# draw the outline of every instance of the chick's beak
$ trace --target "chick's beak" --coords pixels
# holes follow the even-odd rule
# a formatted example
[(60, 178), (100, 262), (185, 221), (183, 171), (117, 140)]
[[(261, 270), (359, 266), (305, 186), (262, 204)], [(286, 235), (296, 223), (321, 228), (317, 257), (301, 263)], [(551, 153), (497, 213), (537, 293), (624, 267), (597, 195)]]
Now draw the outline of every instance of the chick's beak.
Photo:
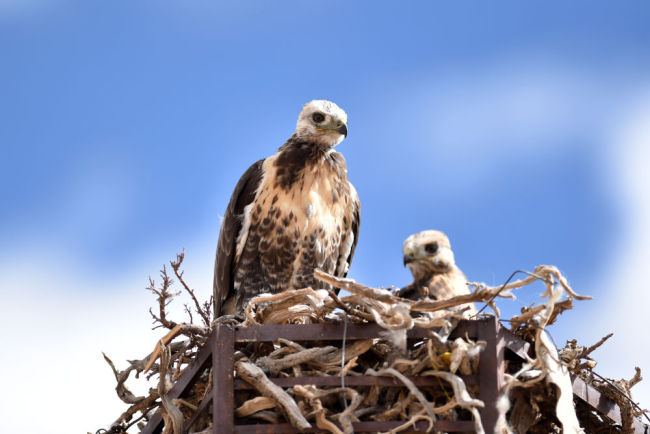
[(406, 265), (414, 261), (414, 258), (410, 255), (405, 254), (403, 257), (403, 262), (404, 266), (408, 266)]
[(348, 132), (346, 124), (342, 123), (341, 125), (336, 128), (336, 132), (337, 131), (345, 137), (347, 137), (347, 134)]

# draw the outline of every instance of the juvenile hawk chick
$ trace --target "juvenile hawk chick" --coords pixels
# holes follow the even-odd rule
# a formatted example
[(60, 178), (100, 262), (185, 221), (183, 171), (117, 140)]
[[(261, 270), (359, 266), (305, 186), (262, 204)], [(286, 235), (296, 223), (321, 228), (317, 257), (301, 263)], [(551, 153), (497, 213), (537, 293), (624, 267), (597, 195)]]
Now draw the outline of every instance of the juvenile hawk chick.
[[(403, 247), (403, 257), (404, 265), (408, 267), (412, 274), (414, 279), (412, 283), (400, 289), (396, 295), (413, 300), (428, 298), (439, 300), (470, 293), (465, 275), (455, 264), (454, 255), (448, 238), (443, 232), (435, 230), (426, 230), (409, 236), (405, 241)], [(472, 315), (476, 313), (476, 308), (472, 302), (465, 314)]]

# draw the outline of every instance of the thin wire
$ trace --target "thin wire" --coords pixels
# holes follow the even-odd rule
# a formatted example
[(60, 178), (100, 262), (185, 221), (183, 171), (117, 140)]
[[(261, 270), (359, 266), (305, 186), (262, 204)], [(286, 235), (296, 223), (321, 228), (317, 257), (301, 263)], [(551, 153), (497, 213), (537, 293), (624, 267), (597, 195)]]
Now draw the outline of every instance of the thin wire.
[(646, 413), (637, 403), (633, 401), (631, 397), (624, 392), (616, 385), (604, 377), (593, 371), (590, 371), (590, 373), (596, 376), (603, 381), (612, 386), (615, 391), (623, 397), (639, 411), (645, 418), (650, 423), (650, 417)]
[[(343, 311), (344, 325), (343, 331), (341, 361), (341, 388), (345, 388), (345, 377), (344, 373), (345, 363), (345, 353), (347, 334), (348, 319), (346, 311)], [(347, 399), (345, 393), (343, 395), (343, 401), (346, 410), (348, 408)]]
[(475, 318), (484, 310), (485, 310), (489, 303), (493, 301), (505, 288), (508, 283), (519, 273), (527, 274), (528, 275), (534, 277), (547, 283), (555, 285), (556, 283), (548, 280), (543, 277), (525, 270), (515, 270), (502, 285), (500, 288), (477, 313), (470, 318)]

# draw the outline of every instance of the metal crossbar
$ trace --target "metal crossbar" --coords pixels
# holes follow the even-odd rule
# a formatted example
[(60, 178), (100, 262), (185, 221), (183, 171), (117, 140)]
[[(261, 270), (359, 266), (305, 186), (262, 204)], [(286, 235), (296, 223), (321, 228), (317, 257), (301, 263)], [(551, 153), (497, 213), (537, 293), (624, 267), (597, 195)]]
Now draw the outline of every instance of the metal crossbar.
[[(188, 423), (187, 430), (208, 406), (212, 407), (214, 433), (285, 433), (300, 432), (289, 424), (265, 424), (237, 425), (234, 418), (235, 390), (252, 389), (250, 385), (242, 380), (234, 378), (234, 352), (236, 343), (257, 342), (274, 342), (281, 338), (299, 342), (310, 341), (342, 341), (344, 324), (308, 324), (304, 325), (264, 325), (245, 327), (233, 327), (217, 325), (204, 348), (200, 351), (196, 359), (184, 372), (167, 395), (173, 399), (181, 397), (190, 390), (203, 371), (212, 363), (213, 388), (199, 405)], [(497, 418), (496, 402), (504, 386), (504, 355), (506, 347), (523, 360), (530, 351), (530, 345), (501, 326), (493, 316), (481, 319), (461, 321), (451, 335), (452, 339), (461, 336), (486, 341), (486, 347), (479, 360), (478, 375), (461, 376), (466, 384), (479, 384), (479, 399), (486, 403), (480, 414), (485, 432), (493, 433)], [(600, 413), (616, 421), (620, 421), (618, 406), (577, 377), (574, 381), (574, 394)], [(295, 385), (340, 386), (341, 377), (301, 377), (269, 378), (278, 386), (287, 388)], [(345, 386), (364, 386), (403, 387), (402, 383), (393, 377), (371, 376), (345, 376)], [(346, 330), (346, 341), (379, 338), (383, 329), (375, 324), (363, 324), (349, 323)], [(353, 423), (354, 432), (367, 432), (388, 431), (404, 423), (399, 421), (369, 421)], [(435, 422), (434, 430), (448, 432), (474, 432), (474, 421), (446, 421), (440, 420)], [(142, 434), (157, 434), (162, 432), (163, 420), (158, 412), (143, 429)], [(430, 386), (439, 384), (433, 377), (408, 377), (418, 386)], [(418, 339), (430, 336), (427, 329), (414, 328), (408, 331), (407, 338)], [(422, 421), (415, 424), (410, 432), (425, 432), (428, 423)], [(644, 433), (644, 427), (636, 420), (635, 432)], [(324, 432), (313, 425), (311, 429), (301, 432)]]

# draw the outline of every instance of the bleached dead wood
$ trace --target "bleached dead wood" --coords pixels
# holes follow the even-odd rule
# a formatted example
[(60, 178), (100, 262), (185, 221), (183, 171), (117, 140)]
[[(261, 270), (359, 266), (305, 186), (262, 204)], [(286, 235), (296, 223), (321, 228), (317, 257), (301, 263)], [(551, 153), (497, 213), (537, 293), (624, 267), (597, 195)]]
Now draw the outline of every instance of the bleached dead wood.
[(274, 399), (263, 396), (259, 396), (252, 399), (248, 400), (239, 407), (235, 411), (236, 416), (240, 417), (244, 417), (249, 416), (260, 411), (270, 409), (276, 407), (277, 403)]
[(161, 344), (161, 366), (159, 383), (158, 388), (158, 393), (161, 397), (162, 404), (164, 411), (162, 412), (165, 423), (165, 429), (163, 434), (183, 434), (184, 430), (184, 418), (182, 412), (174, 402), (167, 396), (167, 392), (172, 386), (167, 370), (170, 365), (171, 351), (163, 344)]
[(264, 372), (269, 372), (273, 375), (277, 375), (281, 371), (301, 364), (306, 363), (337, 351), (337, 348), (332, 346), (327, 346), (301, 350), (296, 353), (290, 354), (280, 359), (274, 359), (270, 357), (261, 357), (256, 361), (256, 365), (260, 367)]
[[(562, 413), (569, 408), (566, 375), (557, 353), (543, 333), (544, 327), (556, 320), (559, 314), (573, 307), (572, 301), (588, 299), (575, 293), (555, 267), (539, 266), (527, 278), (492, 288), (482, 284), (471, 284), (475, 289), (472, 293), (444, 300), (405, 300), (384, 289), (367, 287), (350, 279), (341, 279), (316, 270), (315, 276), (323, 282), (348, 291), (352, 294), (340, 297), (332, 290), (306, 288), (277, 294), (262, 294), (246, 304), (244, 322), (234, 316), (211, 319), (208, 303), (201, 303), (185, 280), (180, 267), (183, 255), (171, 264), (176, 277), (191, 301), (186, 307), (190, 321), (174, 322), (165, 310), (169, 303), (178, 294), (171, 290), (172, 283), (163, 267), (161, 286), (156, 286), (152, 280), (149, 288), (157, 297), (158, 311), (151, 313), (156, 326), (168, 329), (148, 356), (131, 362), (126, 370), (120, 371), (105, 357), (116, 377), (118, 396), (132, 406), (115, 422), (115, 434), (143, 419), (148, 419), (157, 410), (163, 412), (168, 432), (179, 432), (190, 409), (196, 409), (212, 387), (209, 368), (200, 375), (200, 380), (186, 399), (168, 400), (164, 393), (196, 356), (212, 329), (205, 322), (242, 326), (260, 324), (299, 324), (313, 322), (342, 323), (344, 314), (351, 323), (376, 323), (387, 331), (378, 339), (347, 341), (344, 349), (330, 343), (300, 344), (279, 338), (273, 345), (252, 343), (245, 347), (239, 347), (235, 356), (237, 377), (250, 382), (255, 389), (238, 392), (236, 417), (276, 423), (288, 421), (298, 428), (308, 426), (310, 420), (323, 430), (335, 433), (352, 432), (352, 423), (358, 420), (401, 420), (403, 424), (390, 432), (410, 429), (414, 423), (424, 420), (432, 426), (436, 418), (454, 418), (458, 408), (465, 408), (473, 414), (477, 432), (483, 432), (478, 411), (482, 403), (471, 396), (461, 377), (452, 373), (475, 374), (484, 343), (463, 338), (447, 339), (456, 324), (463, 318), (462, 305), (474, 302), (485, 302), (498, 314), (497, 297), (514, 298), (514, 291), (536, 281), (542, 281), (546, 287), (541, 304), (523, 309), (521, 314), (511, 319), (512, 331), (528, 339), (535, 349), (520, 371), (506, 377), (508, 391), (525, 390), (535, 394), (542, 393), (541, 385), (550, 384), (559, 387), (561, 400), (553, 416), (559, 418), (569, 428), (577, 426), (574, 415)], [(353, 376), (367, 374), (396, 377), (405, 387), (399, 388), (367, 387), (363, 388), (295, 386), (287, 392), (272, 383), (267, 375), (279, 378), (297, 376)], [(589, 354), (605, 340), (591, 347), (567, 349), (561, 360), (576, 361), (569, 368), (582, 375), (593, 367)], [(131, 373), (158, 377), (158, 386), (146, 396), (135, 396), (126, 385)], [(421, 389), (408, 379), (412, 375), (433, 375), (450, 384), (452, 391), (433, 388)], [(406, 331), (413, 327), (431, 328), (430, 336), (417, 343), (406, 345)], [(515, 421), (517, 428), (545, 421), (539, 408), (529, 406), (512, 410), (534, 412), (532, 419)], [(196, 432), (210, 430), (209, 410), (191, 427)], [(506, 416), (508, 396), (499, 402), (502, 413), (500, 430), (511, 433)], [(625, 424), (639, 411), (620, 397)], [(193, 324), (192, 311), (202, 324)]]
[(273, 399), (284, 412), (292, 425), (299, 429), (306, 429), (311, 426), (304, 417), (294, 400), (280, 387), (271, 382), (261, 369), (252, 363), (244, 361), (235, 362), (235, 368), (237, 375), (255, 387), (263, 396)]

